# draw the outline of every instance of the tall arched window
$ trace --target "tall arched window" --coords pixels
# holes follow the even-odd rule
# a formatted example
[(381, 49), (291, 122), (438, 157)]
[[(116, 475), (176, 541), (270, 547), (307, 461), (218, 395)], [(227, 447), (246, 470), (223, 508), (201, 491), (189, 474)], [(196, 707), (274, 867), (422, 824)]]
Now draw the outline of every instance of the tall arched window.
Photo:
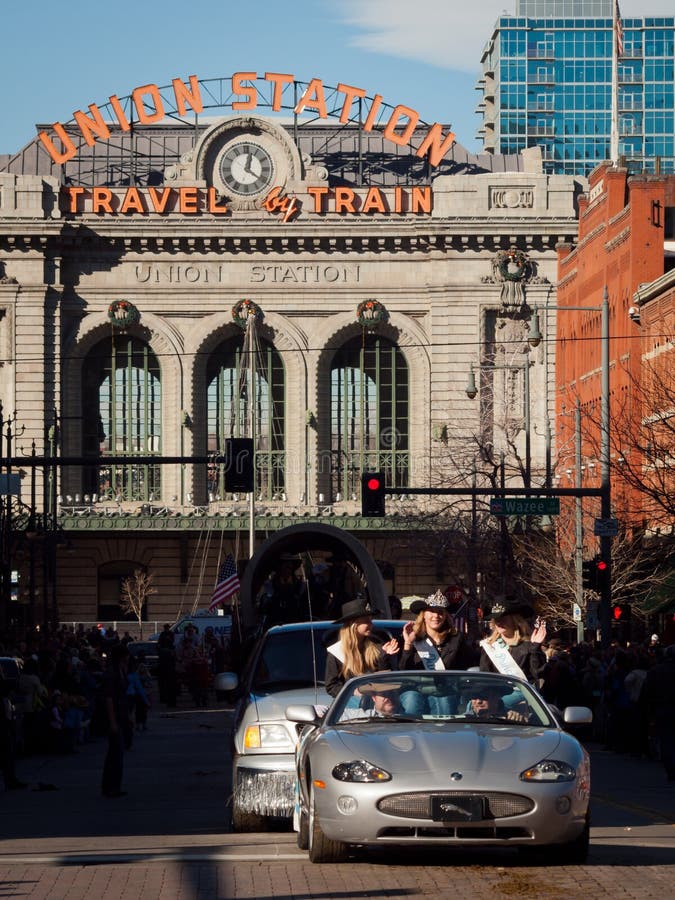
[(345, 498), (360, 491), (360, 474), (364, 471), (383, 471), (388, 486), (407, 487), (409, 475), (409, 379), (406, 361), (398, 346), (388, 339), (367, 333), (364, 340), (360, 337), (350, 340), (337, 351), (331, 365), (331, 487), (333, 500), (340, 494)]
[[(282, 358), (268, 341), (258, 340), (254, 367), (243, 351), (242, 339), (232, 338), (222, 343), (212, 355), (207, 368), (208, 453), (224, 454), (225, 440), (230, 437), (250, 437), (252, 420), (255, 436), (256, 492), (269, 499), (280, 497), (285, 488), (285, 380)], [(220, 497), (225, 497), (224, 472), (222, 467), (213, 467), (209, 473), (209, 492)]]
[(89, 352), (85, 361), (83, 376), (83, 452), (85, 456), (139, 456), (139, 464), (86, 467), (83, 476), (84, 489), (92, 493), (116, 496), (130, 500), (148, 500), (161, 495), (161, 466), (153, 465), (149, 457), (161, 455), (161, 380), (158, 360), (145, 342), (126, 335), (114, 335), (113, 343), (101, 342)]

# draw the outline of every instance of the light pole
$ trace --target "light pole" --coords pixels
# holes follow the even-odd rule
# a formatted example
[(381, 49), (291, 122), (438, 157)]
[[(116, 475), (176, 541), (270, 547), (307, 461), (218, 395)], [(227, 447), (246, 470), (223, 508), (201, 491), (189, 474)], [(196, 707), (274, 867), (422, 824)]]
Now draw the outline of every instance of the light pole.
[[(559, 311), (580, 311), (601, 312), (601, 420), (600, 424), (601, 440), (600, 452), (601, 470), (601, 519), (606, 520), (611, 518), (610, 444), (610, 391), (609, 368), (610, 363), (609, 304), (607, 287), (605, 287), (601, 306), (546, 306), (544, 310)], [(611, 536), (603, 533), (600, 537), (600, 554), (607, 566), (601, 587), (599, 613), (602, 648), (609, 647), (611, 635), (611, 540)], [(535, 308), (528, 340), (532, 347), (538, 346), (542, 339), (537, 309)]]

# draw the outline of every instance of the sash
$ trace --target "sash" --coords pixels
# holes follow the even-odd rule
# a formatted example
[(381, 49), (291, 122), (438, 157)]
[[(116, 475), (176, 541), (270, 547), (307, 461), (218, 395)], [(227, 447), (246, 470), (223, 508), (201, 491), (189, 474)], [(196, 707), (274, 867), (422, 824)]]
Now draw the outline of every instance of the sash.
[(327, 647), (327, 652), (329, 652), (343, 664), (345, 660), (345, 656), (344, 651), (342, 647), (341, 641), (337, 641), (337, 642)]
[(444, 670), (445, 667), (436, 647), (427, 637), (423, 640), (418, 640), (414, 642), (414, 647), (426, 670)]
[(481, 648), (485, 651), (491, 661), (499, 673), (507, 675), (514, 676), (527, 680), (525, 674), (512, 657), (507, 645), (501, 641), (490, 644), (486, 639), (480, 642)]

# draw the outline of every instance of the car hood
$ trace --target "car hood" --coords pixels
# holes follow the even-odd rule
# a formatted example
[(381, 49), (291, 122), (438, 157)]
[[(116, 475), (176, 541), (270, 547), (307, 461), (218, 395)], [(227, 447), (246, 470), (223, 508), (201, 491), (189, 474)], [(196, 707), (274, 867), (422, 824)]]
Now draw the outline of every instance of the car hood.
[(326, 708), (332, 702), (332, 698), (328, 695), (322, 686), (318, 686), (316, 690), (312, 687), (301, 687), (278, 691), (261, 690), (252, 692), (249, 701), (255, 703), (258, 720), (263, 721), (286, 719), (285, 710), (290, 705), (318, 705)]
[(472, 774), (486, 776), (492, 774), (517, 773), (552, 754), (559, 745), (561, 737), (559, 730), (525, 726), (464, 725), (415, 724), (414, 728), (390, 723), (370, 724), (362, 726), (339, 727), (330, 738), (335, 755), (344, 755), (346, 759), (366, 759), (391, 772), (401, 772), (422, 777), (428, 774), (437, 780), (442, 771), (459, 771), (466, 775)]

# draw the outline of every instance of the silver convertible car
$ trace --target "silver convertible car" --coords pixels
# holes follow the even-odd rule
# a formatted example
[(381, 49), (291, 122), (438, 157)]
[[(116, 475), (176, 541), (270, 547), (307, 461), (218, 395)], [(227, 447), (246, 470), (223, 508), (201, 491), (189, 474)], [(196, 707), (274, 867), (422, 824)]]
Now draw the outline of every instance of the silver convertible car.
[(296, 753), (298, 782), (295, 824), (300, 848), (308, 850), (312, 862), (342, 861), (352, 845), (441, 845), (508, 846), (546, 850), (550, 861), (570, 864), (584, 861), (589, 847), (590, 758), (577, 739), (563, 729), (558, 719), (569, 725), (591, 722), (591, 711), (584, 707), (569, 707), (563, 712), (551, 709), (531, 685), (517, 678), (488, 673), (440, 671), (383, 672), (349, 680), (324, 716), (318, 717), (314, 706), (288, 706), (286, 716), (289, 721), (306, 724)]

